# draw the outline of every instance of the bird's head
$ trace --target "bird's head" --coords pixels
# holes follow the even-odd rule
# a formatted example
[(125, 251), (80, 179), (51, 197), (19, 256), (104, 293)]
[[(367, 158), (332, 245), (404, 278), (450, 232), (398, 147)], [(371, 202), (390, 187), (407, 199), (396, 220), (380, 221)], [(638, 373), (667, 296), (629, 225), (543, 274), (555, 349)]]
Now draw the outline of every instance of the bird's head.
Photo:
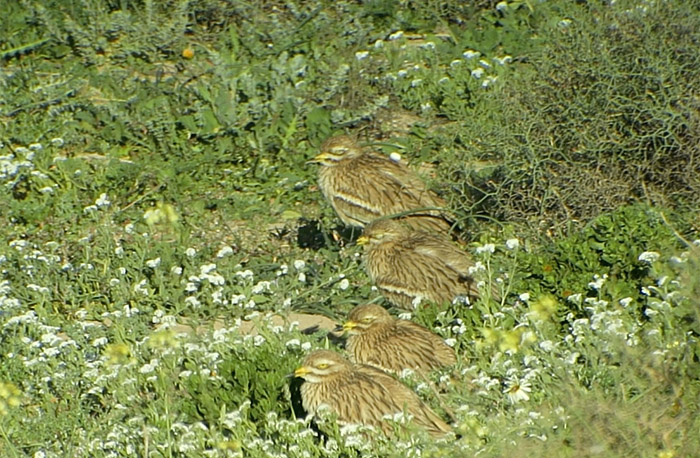
[(382, 219), (374, 221), (365, 227), (362, 236), (357, 239), (356, 243), (359, 245), (374, 245), (382, 243), (386, 241), (391, 241), (409, 234), (409, 229), (397, 220), (387, 219)]
[(349, 334), (360, 334), (379, 324), (393, 322), (393, 317), (382, 306), (375, 304), (367, 304), (357, 306), (349, 313), (347, 321), (343, 324), (342, 329)]
[(322, 383), (350, 369), (351, 363), (335, 352), (327, 350), (318, 350), (309, 354), (303, 361), (301, 365), (293, 371), (295, 377), (303, 378), (306, 382), (313, 383)]
[(320, 147), (320, 153), (307, 163), (315, 163), (327, 166), (333, 166), (344, 160), (350, 159), (361, 155), (361, 149), (353, 139), (345, 134), (328, 138)]

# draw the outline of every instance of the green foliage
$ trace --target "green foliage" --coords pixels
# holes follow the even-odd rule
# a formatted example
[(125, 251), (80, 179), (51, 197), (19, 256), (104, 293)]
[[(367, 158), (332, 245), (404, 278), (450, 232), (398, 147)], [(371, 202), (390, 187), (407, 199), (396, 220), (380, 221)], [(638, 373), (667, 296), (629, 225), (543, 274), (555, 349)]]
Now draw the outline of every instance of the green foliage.
[[(617, 300), (627, 297), (639, 298), (641, 294), (640, 289), (650, 281), (650, 267), (638, 258), (646, 251), (663, 252), (675, 252), (683, 246), (674, 233), (674, 226), (682, 232), (686, 232), (681, 218), (669, 213), (672, 227), (665, 221), (662, 211), (642, 205), (625, 206), (613, 213), (602, 215), (589, 223), (585, 228), (548, 246), (543, 250), (532, 254), (525, 269), (529, 273), (527, 281), (537, 285), (536, 294), (554, 293), (564, 299), (576, 292), (589, 291), (583, 297), (597, 297), (601, 295)], [(590, 285), (604, 276), (609, 279), (602, 282), (599, 288)]]
[[(497, 2), (382, 1), (333, 3), (289, 2), (24, 0), (2, 4), (0, 132), (0, 456), (544, 456), (588, 454), (690, 457), (698, 448), (700, 290), (697, 231), (697, 165), (698, 9), (692, 2)], [(449, 202), (469, 243), (483, 297), (474, 303), (416, 310), (412, 318), (448, 340), (458, 353), (459, 364), (426, 380), (410, 374), (401, 379), (439, 412), (449, 415), (461, 438), (435, 442), (419, 434), (392, 437), (339, 425), (332, 414), (302, 419), (297, 381), (286, 377), (311, 348), (343, 349), (324, 330), (303, 334), (296, 324), (273, 321), (304, 310), (340, 321), (354, 305), (378, 298), (363, 270), (361, 251), (351, 243), (357, 232), (342, 229), (314, 185), (316, 169), (305, 164), (326, 137), (347, 130), (386, 152), (401, 152)], [(655, 206), (634, 204), (641, 197)]]
[[(697, 4), (621, 2), (548, 2), (538, 4), (530, 15), (539, 19), (518, 23), (534, 39), (537, 47), (512, 52), (518, 63), (503, 84), (496, 85), (490, 94), (472, 98), (473, 109), (459, 119), (468, 120), (448, 129), (453, 146), (440, 157), (447, 165), (441, 175), (458, 193), (452, 206), (467, 214), (474, 211), (500, 219), (527, 222), (534, 232), (545, 229), (559, 235), (625, 203), (641, 198), (666, 206), (695, 209), (699, 190), (697, 137), (700, 124), (694, 90), (698, 85), (697, 73), (689, 71), (700, 63), (697, 41)], [(677, 50), (669, 54), (665, 49)], [(488, 164), (486, 171), (480, 164)]]
[[(245, 419), (253, 425), (263, 423), (267, 416), (273, 413), (285, 418), (292, 417), (292, 403), (288, 387), (292, 379), (290, 377), (302, 355), (297, 344), (296, 350), (279, 352), (285, 343), (276, 335), (266, 331), (265, 335), (247, 336), (242, 345), (226, 349), (221, 356), (223, 362), (218, 366), (216, 378), (203, 375), (189, 377), (183, 381), (181, 389), (190, 397), (185, 406), (184, 410), (191, 418), (204, 420), (208, 423), (215, 423), (223, 411), (230, 410), (249, 402)], [(192, 362), (186, 361), (183, 368), (196, 371), (199, 363), (195, 358)], [(258, 434), (271, 435), (274, 431), (257, 430)]]

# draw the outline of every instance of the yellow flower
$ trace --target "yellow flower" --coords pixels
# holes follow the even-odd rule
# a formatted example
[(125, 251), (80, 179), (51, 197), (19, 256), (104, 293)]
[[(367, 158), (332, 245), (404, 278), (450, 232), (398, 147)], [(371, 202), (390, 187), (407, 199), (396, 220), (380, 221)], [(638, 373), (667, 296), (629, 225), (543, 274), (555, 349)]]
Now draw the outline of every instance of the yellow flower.
[(546, 321), (556, 315), (557, 309), (559, 304), (553, 296), (546, 295), (541, 297), (536, 301), (530, 304), (530, 308), (529, 317), (535, 321)]
[(114, 344), (110, 344), (105, 347), (104, 354), (107, 360), (107, 364), (123, 364), (127, 362), (129, 358), (130, 354), (130, 349), (128, 345), (124, 343), (116, 343)]
[(484, 345), (497, 346), (500, 351), (504, 352), (508, 351), (515, 352), (519, 351), (523, 344), (532, 343), (533, 339), (532, 333), (526, 333), (524, 328), (519, 328), (507, 331), (487, 328), (482, 328), (481, 332), (484, 337)]
[(22, 393), (13, 383), (9, 382), (0, 382), (0, 416), (4, 416), (8, 412), (9, 408), (11, 408), (19, 406), (21, 402), (21, 397)]
[(500, 336), (499, 349), (501, 351), (509, 351), (516, 352), (519, 350), (521, 342), (521, 337), (524, 331), (520, 328), (509, 331), (502, 331)]
[(218, 448), (221, 450), (236, 451), (240, 451), (242, 447), (242, 446), (241, 442), (237, 440), (232, 440), (234, 441), (222, 441), (217, 444)]
[(155, 208), (150, 209), (145, 212), (143, 217), (148, 225), (153, 225), (161, 223), (165, 223), (172, 224), (178, 221), (179, 217), (173, 206), (169, 204), (165, 204), (161, 202), (158, 202)]
[(167, 330), (157, 331), (151, 335), (149, 341), (149, 345), (154, 348), (164, 349), (167, 348), (173, 348), (178, 346), (178, 342), (175, 336), (175, 332), (170, 329), (165, 329)]

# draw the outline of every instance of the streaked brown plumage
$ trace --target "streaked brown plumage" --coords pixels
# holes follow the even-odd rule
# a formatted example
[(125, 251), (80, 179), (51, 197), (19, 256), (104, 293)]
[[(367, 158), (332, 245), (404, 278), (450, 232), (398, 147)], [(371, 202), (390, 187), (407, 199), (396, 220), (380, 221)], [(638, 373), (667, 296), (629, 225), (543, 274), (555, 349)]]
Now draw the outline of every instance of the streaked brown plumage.
[(335, 352), (327, 350), (318, 350), (309, 354), (293, 374), (306, 380), (301, 387), (302, 404), (306, 411), (313, 414), (323, 405), (327, 405), (337, 416), (340, 422), (361, 424), (379, 427), (386, 433), (390, 433), (393, 427), (382, 417), (403, 412), (413, 416), (413, 423), (424, 428), (433, 436), (441, 436), (452, 430), (445, 422), (417, 397), (415, 393), (390, 375), (376, 368), (366, 365), (352, 363)]
[(455, 351), (445, 343), (443, 339), (424, 327), (407, 320), (396, 319), (382, 306), (375, 304), (366, 304), (355, 307), (348, 315), (348, 319), (343, 325), (344, 331), (348, 333), (346, 348), (353, 362), (371, 365), (393, 373), (399, 373), (404, 369), (412, 369), (423, 373), (456, 363)]
[[(343, 135), (329, 138), (320, 147), (321, 153), (310, 162), (319, 164), (319, 187), (345, 225), (363, 227), (380, 216), (397, 214), (408, 210), (424, 208), (444, 208), (446, 204), (439, 196), (429, 190), (417, 175), (401, 163), (392, 160), (386, 156), (368, 151), (364, 151), (349, 136)], [(451, 226), (441, 211), (423, 211), (404, 218), (412, 227), (447, 233)]]
[(386, 219), (373, 222), (366, 227), (362, 236), (358, 240), (358, 244), (366, 246), (366, 268), (369, 276), (383, 295), (393, 304), (404, 309), (413, 310), (415, 306), (414, 301), (427, 300), (440, 304), (451, 302), (458, 296), (465, 296), (474, 299), (479, 293), (474, 280), (469, 273), (469, 268), (474, 265), (469, 256), (446, 238), (434, 233), (412, 230), (396, 220)]

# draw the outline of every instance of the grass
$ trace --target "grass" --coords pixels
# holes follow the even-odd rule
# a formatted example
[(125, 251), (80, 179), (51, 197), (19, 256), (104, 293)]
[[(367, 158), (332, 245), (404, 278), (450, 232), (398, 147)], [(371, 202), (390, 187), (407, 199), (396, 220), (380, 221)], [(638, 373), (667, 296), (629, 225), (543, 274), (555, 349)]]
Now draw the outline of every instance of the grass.
[[(575, 2), (477, 2), (253, 3), (207, 0), (157, 2), (25, 1), (2, 4), (0, 131), (0, 193), (0, 456), (25, 456), (623, 456), (680, 457), (698, 453), (700, 264), (697, 76), (698, 7), (661, 1)], [(361, 428), (339, 428), (332, 417), (304, 418), (296, 382), (286, 377), (310, 349), (339, 346), (323, 329), (308, 332), (273, 317), (306, 311), (340, 321), (354, 305), (377, 298), (363, 270), (361, 253), (318, 192), (314, 168), (305, 164), (323, 138), (346, 130), (387, 153), (398, 151), (450, 202), (488, 291), (492, 284), (506, 293), (500, 303), (486, 296), (471, 307), (419, 309), (412, 318), (444, 336), (458, 350), (459, 362), (451, 371), (433, 374), (439, 394), (413, 375), (403, 379), (439, 413), (453, 412), (457, 438), (434, 442), (419, 432), (387, 438)]]

